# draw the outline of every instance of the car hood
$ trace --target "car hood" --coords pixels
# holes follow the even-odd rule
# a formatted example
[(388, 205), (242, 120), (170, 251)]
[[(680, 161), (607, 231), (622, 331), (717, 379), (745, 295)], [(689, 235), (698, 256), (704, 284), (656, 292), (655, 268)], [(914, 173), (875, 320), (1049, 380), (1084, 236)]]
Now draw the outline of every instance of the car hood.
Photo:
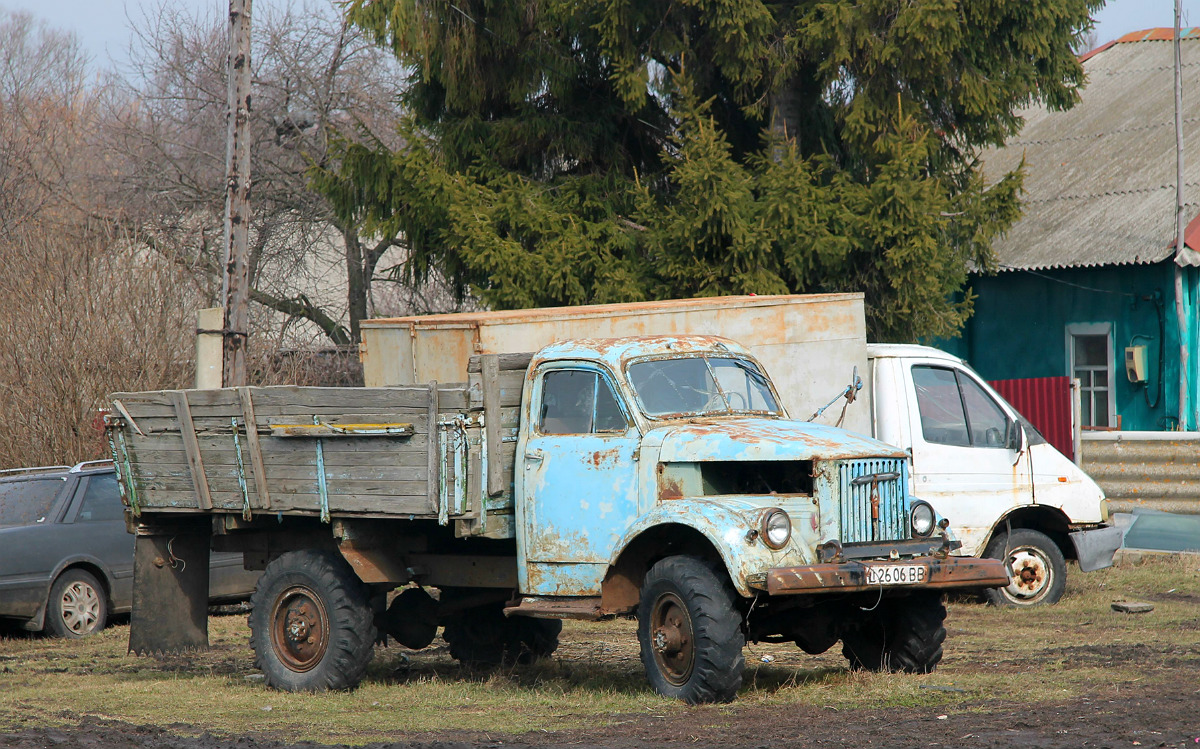
[(653, 429), (647, 436), (646, 444), (660, 444), (659, 460), (663, 462), (790, 460), (832, 459), (880, 457), (908, 457), (903, 450), (860, 434), (824, 425), (787, 420), (760, 418), (724, 418), (698, 420)]

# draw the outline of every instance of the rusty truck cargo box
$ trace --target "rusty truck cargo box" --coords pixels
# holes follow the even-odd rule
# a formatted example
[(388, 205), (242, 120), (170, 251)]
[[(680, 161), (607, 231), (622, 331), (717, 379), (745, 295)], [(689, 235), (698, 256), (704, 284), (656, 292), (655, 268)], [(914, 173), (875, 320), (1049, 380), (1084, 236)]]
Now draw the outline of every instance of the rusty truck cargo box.
[[(764, 296), (734, 296), (635, 303), (418, 316), (363, 321), (361, 355), (367, 386), (399, 386), (425, 382), (459, 380), (471, 355), (530, 352), (564, 339), (687, 334), (720, 335), (746, 345), (771, 375), (791, 417), (805, 420), (848, 384), (855, 365), (865, 376), (867, 356), (863, 297), (862, 293)], [(842, 427), (870, 435), (869, 392), (859, 394), (864, 403), (849, 406)], [(842, 412), (840, 407), (829, 410), (824, 421), (834, 423)], [(805, 357), (796, 357), (797, 345), (802, 343)]]

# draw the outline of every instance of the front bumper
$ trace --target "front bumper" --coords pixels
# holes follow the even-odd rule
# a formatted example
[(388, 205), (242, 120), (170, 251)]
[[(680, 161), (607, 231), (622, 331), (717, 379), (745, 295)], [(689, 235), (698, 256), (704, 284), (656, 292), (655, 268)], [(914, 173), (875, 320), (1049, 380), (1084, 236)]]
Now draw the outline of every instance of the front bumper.
[[(889, 588), (898, 590), (926, 589), (986, 588), (1007, 586), (1010, 582), (1008, 566), (1001, 560), (969, 557), (924, 556), (904, 560), (852, 561), (770, 569), (760, 587), (771, 595), (783, 595), (856, 592)], [(868, 568), (920, 564), (926, 568), (923, 582), (912, 584), (883, 585), (867, 583)]]

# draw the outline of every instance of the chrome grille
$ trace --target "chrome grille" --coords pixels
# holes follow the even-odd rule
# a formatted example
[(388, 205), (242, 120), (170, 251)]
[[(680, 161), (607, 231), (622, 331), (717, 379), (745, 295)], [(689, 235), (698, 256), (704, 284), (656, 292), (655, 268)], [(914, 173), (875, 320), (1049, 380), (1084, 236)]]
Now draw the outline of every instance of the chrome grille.
[[(842, 462), (839, 467), (841, 543), (905, 540), (910, 536), (905, 488), (907, 484), (907, 462), (903, 459), (870, 459)], [(878, 536), (874, 528), (871, 497), (874, 483), (878, 487), (879, 509)], [(895, 478), (882, 478), (877, 481), (861, 481), (856, 484), (855, 479), (879, 474), (896, 474)]]

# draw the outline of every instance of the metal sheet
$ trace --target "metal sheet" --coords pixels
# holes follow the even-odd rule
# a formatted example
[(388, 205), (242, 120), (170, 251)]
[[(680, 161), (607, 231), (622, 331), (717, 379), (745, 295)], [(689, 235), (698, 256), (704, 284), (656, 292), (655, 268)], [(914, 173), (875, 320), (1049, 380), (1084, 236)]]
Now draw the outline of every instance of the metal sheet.
[[(419, 383), (429, 379), (456, 381), (465, 380), (469, 355), (533, 352), (563, 339), (692, 334), (721, 335), (748, 346), (772, 377), (791, 416), (806, 419), (848, 383), (855, 365), (864, 373), (867, 353), (862, 294), (820, 294), (816, 295), (736, 296), (621, 304), (438, 315), (369, 320), (362, 325), (365, 385), (372, 386)], [(869, 392), (859, 393), (861, 403), (847, 408), (843, 427), (870, 434)], [(842, 407), (834, 405), (822, 419), (829, 424), (837, 421)]]
[[(1157, 262), (1172, 256), (1175, 227), (1175, 156), (1172, 69), (1173, 51), (1168, 28), (1126, 36), (1083, 62), (1088, 81), (1079, 104), (1066, 111), (1050, 111), (1044, 104), (1019, 112), (1026, 122), (1022, 132), (1001, 148), (987, 151), (981, 156), (988, 179), (996, 180), (1025, 161), (1023, 217), (993, 244), (1001, 269), (1039, 269)], [(1180, 47), (1185, 71), (1200, 65), (1200, 39), (1189, 31)], [(1188, 124), (1200, 120), (1200, 98), (1185, 95), (1183, 116)], [(1200, 148), (1200, 127), (1186, 126), (1184, 151), (1195, 154)], [(1189, 186), (1200, 182), (1200, 161), (1185, 161), (1185, 181)], [(1187, 219), (1195, 216), (1195, 205), (1189, 205)]]
[(928, 582), (923, 584), (887, 586), (867, 585), (866, 578), (868, 567), (885, 565), (889, 562), (871, 563), (854, 562), (808, 565), (800, 567), (771, 569), (767, 574), (766, 587), (770, 595), (809, 594), (827, 592), (851, 592), (867, 590), (902, 590), (974, 587), (1000, 587), (1009, 584), (1008, 568), (1002, 560), (955, 557), (944, 558), (928, 557), (904, 561), (908, 564), (926, 564), (928, 572)]
[(1072, 425), (1072, 406), (1071, 379), (1065, 376), (988, 381), (990, 385), (1039, 431), (1053, 447), (1070, 459), (1074, 460), (1074, 443)]

